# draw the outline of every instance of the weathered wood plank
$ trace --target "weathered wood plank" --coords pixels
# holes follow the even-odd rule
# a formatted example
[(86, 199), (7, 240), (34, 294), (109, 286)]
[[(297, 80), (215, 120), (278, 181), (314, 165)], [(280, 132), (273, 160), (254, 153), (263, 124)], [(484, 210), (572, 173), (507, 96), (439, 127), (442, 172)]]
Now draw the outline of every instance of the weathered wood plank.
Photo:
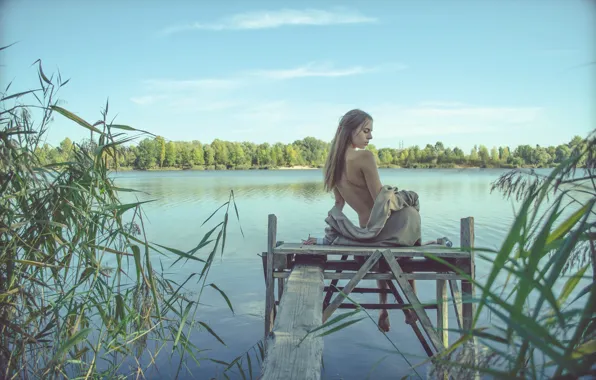
[(323, 324), (328, 319), (344, 300), (346, 296), (350, 294), (351, 290), (355, 287), (366, 274), (376, 263), (381, 256), (382, 255), (381, 251), (377, 251), (367, 259), (367, 260), (362, 266), (359, 271), (352, 275), (351, 279), (344, 287), (343, 293), (338, 293), (331, 303), (325, 309), (323, 313)]
[[(352, 289), (351, 293), (370, 294), (391, 294), (391, 291), (389, 289), (369, 288), (363, 288), (355, 287), (357, 288)], [(334, 287), (331, 285), (329, 286), (325, 286), (324, 291), (326, 291), (337, 292), (338, 290), (343, 291), (343, 287)]]
[[(448, 266), (429, 259), (416, 259), (412, 260), (408, 259), (399, 262), (404, 272), (428, 272), (432, 273), (441, 272), (455, 272)], [(339, 261), (337, 260), (327, 260), (325, 264), (325, 270), (335, 270), (339, 272), (348, 270), (355, 271), (359, 269), (361, 264), (354, 260)]]
[(394, 276), (403, 292), (405, 297), (412, 305), (415, 312), (424, 330), (429, 338), (431, 343), (437, 352), (442, 352), (444, 348), (426, 313), (419, 300), (408, 281), (404, 278), (404, 274), (396, 260), (388, 251), (383, 252), (383, 256), (387, 262)]
[[(365, 303), (360, 303), (359, 306), (368, 310), (379, 310), (383, 309), (390, 310), (396, 310), (411, 309), (413, 305), (409, 304), (395, 304), (389, 303), (385, 304)], [(341, 309), (357, 309), (358, 305), (350, 303), (343, 303), (338, 307)], [(436, 310), (438, 305), (434, 304), (426, 304), (421, 306), (427, 310)]]
[[(446, 280), (437, 280), (436, 285), (437, 307), (437, 332), (442, 343), (443, 347), (447, 348), (449, 344), (448, 339), (448, 304), (447, 295)], [(438, 377), (444, 380), (449, 380), (448, 371), (443, 371), (443, 373)]]
[(284, 284), (285, 280), (286, 279), (278, 278), (278, 296), (277, 300), (280, 301), (283, 295), (284, 288)]
[[(474, 297), (474, 286), (472, 282), (466, 280), (462, 280), (462, 298), (463, 330), (468, 331), (472, 329), (473, 320), (475, 312)], [(474, 217), (461, 218), (460, 240), (460, 244), (463, 249), (471, 249), (469, 274), (472, 279), (475, 279), (475, 271), (474, 254), (473, 252), (475, 236), (474, 229)], [(476, 338), (472, 337), (473, 347), (473, 359), (471, 365), (475, 367), (477, 364), (477, 353)], [(474, 378), (479, 380), (479, 372), (474, 370)]]
[(448, 347), (448, 304), (446, 283), (445, 280), (437, 280), (436, 286), (437, 306), (437, 332), (441, 341), (442, 341), (444, 347)]
[(277, 217), (273, 214), (268, 215), (268, 227), (267, 250), (266, 281), (266, 299), (265, 322), (265, 329), (264, 334), (265, 342), (273, 326), (275, 302), (274, 286), (275, 287), (273, 272), (273, 250), (276, 244), (277, 222)]
[[(465, 330), (471, 329), (474, 311), (474, 305), (472, 301), (474, 294), (474, 289), (472, 283), (464, 280), (462, 283), (462, 293), (463, 303), (462, 307), (463, 321), (463, 326)], [(460, 237), (461, 241), (460, 244), (463, 249), (474, 249), (474, 220), (472, 216), (467, 218), (461, 218), (461, 224)], [(470, 277), (475, 278), (474, 273), (474, 267), (473, 256), (471, 254)]]
[(456, 318), (457, 323), (460, 330), (463, 328), (462, 304), (462, 298), (460, 290), (456, 280), (450, 280), (449, 283), (450, 288), (452, 297), (452, 300), (454, 307)]
[(323, 270), (321, 265), (313, 265), (297, 264), (293, 269), (291, 274), (286, 283), (274, 327), (267, 344), (266, 354), (262, 369), (262, 380), (299, 379), (318, 380), (321, 376), (321, 371), (323, 348), (323, 339), (316, 337), (317, 333), (310, 334), (301, 342), (308, 332), (322, 325), (323, 277)]
[[(456, 273), (451, 274), (437, 273), (439, 274), (431, 273), (404, 273), (402, 277), (408, 280), (435, 280), (439, 279), (446, 280), (460, 280), (464, 278)], [(332, 273), (324, 272), (324, 279), (332, 279), (344, 280), (353, 278), (355, 274), (354, 272), (350, 273), (342, 272), (344, 273)], [(393, 275), (388, 273), (368, 273), (361, 279), (366, 280), (389, 280), (393, 279)], [(273, 274), (274, 278), (289, 278), (290, 272), (285, 272), (274, 272)]]
[[(408, 280), (438, 280), (436, 279), (450, 280), (461, 279), (462, 276), (455, 274), (431, 273), (404, 273), (402, 277)], [(394, 279), (392, 275), (387, 273), (369, 273), (362, 278), (365, 279), (388, 280)], [(349, 279), (353, 277), (354, 273), (328, 273), (324, 273), (325, 279)]]
[[(337, 285), (339, 281), (338, 279), (335, 279), (331, 281), (330, 286), (326, 290), (326, 294), (323, 303), (323, 308), (326, 308), (329, 304), (334, 291), (331, 289)], [(342, 261), (346, 261), (348, 257), (348, 255), (342, 255), (341, 258)], [(341, 273), (342, 269), (338, 269), (337, 268), (336, 273)], [(358, 269), (357, 267), (356, 270)]]
[[(413, 310), (410, 308), (406, 310), (402, 309), (406, 320), (413, 320), (409, 324), (422, 346), (426, 353), (429, 357), (433, 356), (432, 350), (426, 338), (419, 329), (418, 325), (412, 316)], [(395, 300), (398, 304), (405, 304), (403, 298), (402, 298), (393, 282), (394, 281), (387, 281), (388, 288), (390, 289), (394, 296)]]
[(390, 250), (395, 257), (424, 257), (426, 253), (439, 257), (446, 258), (466, 258), (470, 257), (470, 253), (444, 247), (432, 247), (428, 246), (416, 247), (376, 247), (354, 246), (324, 245), (304, 245), (300, 243), (285, 243), (274, 249), (275, 254), (317, 255), (343, 255), (368, 256), (372, 255), (376, 250)]
[[(273, 266), (274, 270), (278, 270), (287, 269), (288, 267), (288, 260), (290, 256), (286, 255), (280, 255), (274, 254), (273, 257)], [(274, 247), (278, 245), (278, 244), (282, 244), (282, 242), (276, 242)]]
[[(364, 309), (377, 310), (383, 309), (392, 310), (396, 310), (411, 309), (413, 305), (407, 304), (386, 304), (364, 303), (359, 303), (358, 305), (350, 303), (342, 303), (337, 309), (355, 309), (360, 306)], [(423, 308), (427, 310), (436, 310), (438, 305), (434, 304), (422, 304)], [(279, 305), (279, 301), (276, 301), (276, 305)]]

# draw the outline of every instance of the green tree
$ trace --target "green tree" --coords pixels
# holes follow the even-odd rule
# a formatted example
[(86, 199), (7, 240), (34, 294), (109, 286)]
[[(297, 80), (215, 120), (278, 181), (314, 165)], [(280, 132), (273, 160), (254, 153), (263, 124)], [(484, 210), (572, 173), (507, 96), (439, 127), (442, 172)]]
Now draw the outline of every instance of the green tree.
[(193, 144), (193, 146), (191, 152), (192, 158), (194, 165), (201, 165), (201, 166), (205, 164), (204, 154), (204, 150), (201, 144)]
[(501, 154), (500, 152), (500, 160), (504, 162), (508, 162), (509, 161), (510, 153), (509, 147), (505, 147), (502, 150)]
[(165, 160), (166, 152), (166, 145), (165, 140), (162, 136), (157, 136), (155, 139), (157, 147), (157, 157), (156, 157), (158, 165), (162, 168)]
[(552, 159), (546, 148), (541, 147), (537, 146), (535, 150), (532, 164), (536, 165), (540, 167), (547, 167), (551, 161)]
[(471, 164), (476, 164), (479, 160), (478, 148), (475, 144), (470, 153), (469, 159)]
[(177, 163), (176, 161), (177, 157), (177, 145), (174, 141), (170, 141), (166, 144), (165, 149), (165, 162), (166, 166), (171, 167), (175, 167)]
[(73, 156), (73, 143), (70, 138), (66, 137), (60, 144), (58, 150), (59, 148), (59, 156), (60, 162), (67, 162), (72, 160)]
[(393, 163), (393, 156), (390, 148), (383, 148), (379, 150), (379, 157), (380, 163), (384, 165), (388, 165)]
[(556, 148), (555, 155), (555, 161), (556, 163), (560, 163), (564, 161), (569, 158), (571, 154), (571, 150), (568, 145), (560, 145)]
[(272, 164), (276, 166), (283, 166), (284, 164), (284, 148), (283, 144), (279, 143), (277, 143), (272, 147), (272, 151), (271, 155), (272, 159)]
[(465, 154), (463, 150), (458, 147), (454, 147), (453, 151), (455, 158), (455, 162), (459, 164), (460, 164), (464, 163), (465, 159)]
[(514, 152), (514, 157), (519, 157), (525, 165), (526, 164), (532, 164), (534, 160), (534, 150), (531, 146), (526, 144), (527, 145), (521, 145), (516, 148)]
[(150, 169), (155, 167), (156, 163), (157, 151), (158, 151), (157, 146), (154, 140), (147, 138), (139, 142), (137, 153), (137, 159), (136, 166), (140, 169)]
[(579, 136), (575, 135), (572, 140), (571, 140), (568, 145), (571, 149), (572, 148), (579, 146), (582, 143), (583, 139)]
[(266, 165), (270, 165), (272, 162), (271, 148), (269, 144), (267, 143), (263, 143), (257, 146), (257, 165), (261, 166)]
[(229, 165), (230, 162), (229, 157), (229, 153), (226, 144), (222, 140), (216, 139), (212, 142), (211, 146), (214, 152), (215, 164), (222, 165)]
[(203, 149), (204, 151), (204, 164), (207, 166), (211, 166), (215, 164), (215, 153), (213, 149), (210, 145), (206, 144), (208, 145), (204, 145)]
[(298, 164), (299, 157), (298, 156), (298, 152), (294, 146), (290, 144), (289, 144), (285, 147), (284, 156), (285, 164), (288, 166), (294, 166)]
[(485, 165), (488, 163), (489, 159), (489, 152), (486, 146), (482, 145), (481, 144), (478, 150), (478, 154), (479, 158), (483, 165)]
[(293, 145), (300, 147), (301, 156), (307, 165), (317, 166), (323, 164), (325, 159), (325, 153), (329, 144), (313, 137), (307, 137), (302, 140), (295, 141)]
[(192, 150), (193, 148), (190, 142), (177, 142), (177, 161), (180, 167), (184, 168), (188, 168), (193, 166), (193, 157)]
[(242, 148), (245, 155), (245, 162), (250, 165), (255, 166), (259, 165), (257, 163), (256, 146), (254, 143), (250, 142), (243, 142), (240, 144)]
[(499, 161), (500, 160), (500, 156), (499, 152), (496, 147), (493, 147), (491, 150), (491, 161), (495, 162), (495, 163)]

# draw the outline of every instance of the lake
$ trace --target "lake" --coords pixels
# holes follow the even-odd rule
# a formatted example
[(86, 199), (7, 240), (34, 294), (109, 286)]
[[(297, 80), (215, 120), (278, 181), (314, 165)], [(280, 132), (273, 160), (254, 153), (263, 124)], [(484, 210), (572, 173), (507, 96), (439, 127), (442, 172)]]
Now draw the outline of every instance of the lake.
[[(145, 227), (150, 241), (187, 251), (197, 245), (205, 233), (223, 219), (223, 212), (217, 213), (208, 224), (200, 225), (234, 192), (240, 218), (239, 224), (232, 208), (224, 254), (217, 259), (209, 275), (210, 280), (228, 294), (236, 313), (231, 312), (223, 298), (214, 290), (207, 290), (200, 301), (207, 304), (199, 310), (198, 319), (206, 323), (223, 339), (227, 346), (223, 346), (205, 332), (194, 332), (193, 341), (198, 347), (209, 350), (203, 356), (228, 362), (252, 347), (264, 334), (265, 285), (261, 260), (257, 255), (266, 250), (268, 214), (276, 214), (278, 219), (278, 240), (297, 242), (308, 235), (323, 236), (324, 220), (333, 203), (333, 196), (322, 190), (322, 174), (320, 170), (279, 170), (275, 171), (213, 171), (123, 172), (115, 174), (116, 184), (121, 187), (132, 188), (148, 193), (137, 195), (140, 200), (156, 200), (143, 206), (146, 215)], [(458, 246), (460, 218), (473, 216), (475, 220), (476, 247), (498, 248), (513, 219), (513, 202), (505, 200), (498, 191), (491, 194), (490, 185), (505, 170), (499, 169), (442, 169), (436, 170), (380, 169), (381, 183), (417, 192), (420, 197), (423, 241), (447, 236)], [(325, 337), (323, 379), (399, 378), (411, 372), (408, 365), (370, 320), (362, 320), (346, 329)], [(404, 323), (403, 312), (390, 310), (392, 326), (388, 336), (414, 365), (427, 358), (410, 327)], [(198, 364), (189, 358), (185, 361), (189, 370), (182, 369), (180, 378), (208, 379), (217, 376), (221, 366), (206, 360)], [(157, 256), (169, 276), (176, 281), (183, 280), (190, 274), (201, 270), (201, 266), (190, 261), (169, 267), (173, 260), (163, 256)], [(156, 360), (159, 370), (146, 373), (147, 377), (166, 378), (177, 369), (178, 361), (170, 359), (170, 352), (161, 352)], [(435, 286), (429, 281), (417, 281), (418, 294), (422, 302), (435, 300)], [(487, 274), (486, 263), (477, 262), (477, 279)], [(377, 295), (356, 295), (356, 301), (376, 302)], [(454, 314), (450, 307), (449, 327), (456, 326)], [(356, 221), (356, 214), (346, 205), (346, 214)], [(435, 324), (436, 313), (431, 310), (428, 315)], [(230, 372), (230, 378), (241, 378), (239, 372)], [(131, 194), (125, 193), (122, 200), (130, 201)], [(426, 370), (422, 366), (419, 371), (425, 378)], [(452, 333), (449, 341), (453, 341), (459, 337)], [(379, 314), (372, 310), (375, 320)], [(192, 290), (192, 280), (187, 286)]]

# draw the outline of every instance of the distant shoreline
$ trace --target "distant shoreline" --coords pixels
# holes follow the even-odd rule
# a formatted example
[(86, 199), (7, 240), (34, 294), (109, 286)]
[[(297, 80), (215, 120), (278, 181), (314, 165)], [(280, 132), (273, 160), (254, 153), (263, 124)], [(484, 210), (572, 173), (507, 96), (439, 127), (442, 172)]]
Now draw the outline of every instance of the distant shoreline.
[[(169, 167), (146, 169), (135, 169), (131, 167), (121, 167), (117, 169), (110, 169), (113, 171), (133, 171), (150, 172), (173, 171), (261, 171), (265, 170), (274, 171), (311, 170), (321, 170), (321, 167), (315, 167), (300, 165), (295, 166), (269, 167), (245, 167), (231, 168), (211, 167), (207, 168), (200, 166), (189, 168)], [(455, 165), (443, 166), (418, 164), (410, 167), (403, 167), (395, 165), (378, 165), (379, 169), (411, 169), (419, 170), (436, 169), (440, 170), (451, 169), (532, 169), (548, 169), (553, 167), (538, 168), (533, 166), (528, 166), (516, 167), (511, 165), (489, 166), (475, 166)]]

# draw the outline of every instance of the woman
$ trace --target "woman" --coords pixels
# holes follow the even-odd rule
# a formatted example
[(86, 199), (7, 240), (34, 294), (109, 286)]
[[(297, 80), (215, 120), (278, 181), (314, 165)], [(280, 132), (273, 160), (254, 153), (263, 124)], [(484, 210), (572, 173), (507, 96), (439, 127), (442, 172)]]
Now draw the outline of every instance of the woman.
[[(335, 204), (341, 211), (346, 203), (354, 209), (358, 215), (360, 227), (364, 227), (367, 224), (374, 202), (382, 187), (374, 156), (371, 151), (365, 150), (372, 138), (373, 120), (371, 116), (363, 111), (356, 109), (348, 112), (341, 119), (326, 162), (324, 172), (324, 187), (326, 191), (333, 191), (335, 198)], [(316, 244), (316, 238), (310, 238), (304, 243), (311, 244)]]
[[(375, 201), (383, 189), (380, 179), (375, 158), (372, 152), (365, 149), (372, 138), (373, 120), (369, 114), (361, 110), (355, 109), (346, 113), (341, 119), (331, 146), (324, 170), (324, 187), (326, 191), (333, 191), (335, 198), (335, 209), (342, 210), (346, 203), (355, 210), (358, 216), (360, 228), (365, 228), (368, 224)], [(400, 216), (402, 220), (397, 222), (401, 226), (407, 225), (407, 220), (404, 224), (403, 219), (411, 219), (410, 225), (417, 225), (418, 230), (413, 235), (419, 234), (419, 213), (408, 206), (406, 212)], [(383, 309), (379, 315), (379, 328), (384, 331), (389, 331), (390, 325), (387, 310)], [(310, 238), (302, 242), (306, 244), (324, 244), (322, 239)], [(379, 302), (384, 305), (387, 301), (387, 293), (379, 293)], [(382, 280), (377, 281), (379, 289), (387, 289), (387, 282)], [(381, 270), (386, 271), (386, 265), (381, 265)], [(385, 226), (386, 230), (392, 228)], [(413, 215), (412, 219), (407, 215)], [(412, 319), (408, 318), (409, 324)]]

